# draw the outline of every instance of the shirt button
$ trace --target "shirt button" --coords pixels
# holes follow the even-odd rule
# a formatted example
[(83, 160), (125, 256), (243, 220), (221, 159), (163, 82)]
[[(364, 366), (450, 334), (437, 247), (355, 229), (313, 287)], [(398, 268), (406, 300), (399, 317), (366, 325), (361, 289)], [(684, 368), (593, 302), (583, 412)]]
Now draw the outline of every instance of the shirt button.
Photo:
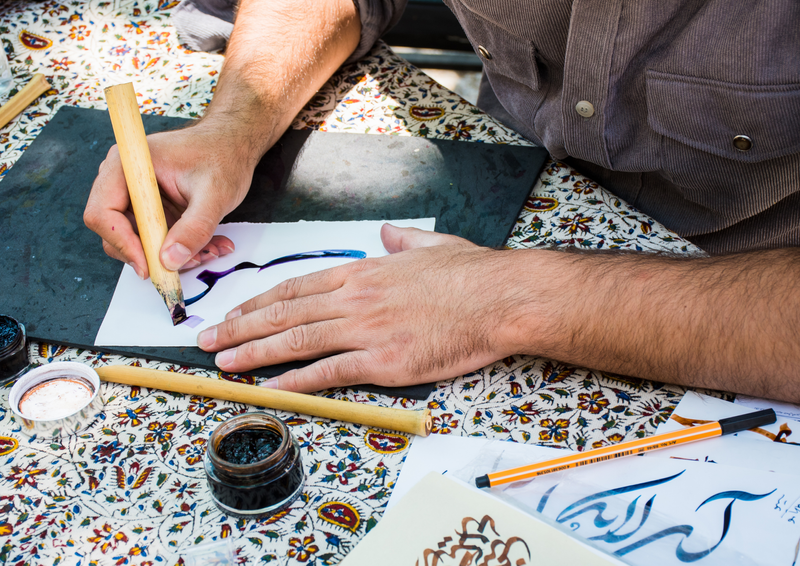
[(748, 136), (744, 135), (738, 135), (733, 138), (733, 144), (736, 149), (742, 151), (748, 151), (752, 148), (753, 142)]
[(484, 46), (480, 45), (478, 47), (478, 51), (481, 56), (487, 60), (492, 60), (492, 55)]
[(594, 106), (589, 102), (584, 100), (578, 102), (575, 107), (576, 112), (580, 115), (585, 118), (589, 118), (593, 116), (595, 112)]

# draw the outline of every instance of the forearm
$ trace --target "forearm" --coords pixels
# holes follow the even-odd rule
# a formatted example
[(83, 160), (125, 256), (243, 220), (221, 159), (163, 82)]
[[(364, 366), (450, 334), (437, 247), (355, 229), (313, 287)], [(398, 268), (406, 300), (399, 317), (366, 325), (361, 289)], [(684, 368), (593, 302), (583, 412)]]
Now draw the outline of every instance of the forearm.
[(327, 3), (308, 0), (243, 0), (239, 8), (233, 33), (226, 52), (226, 58), (214, 97), (202, 121), (218, 130), (221, 136), (240, 150), (252, 167), (290, 125), (295, 116), (351, 53), (359, 41), (360, 23), (352, 0), (333, 0)]
[(528, 276), (527, 291), (531, 295), (510, 327), (512, 334), (523, 338), (514, 348), (522, 352), (540, 355), (591, 368), (669, 382), (800, 402), (800, 296), (796, 282), (800, 276), (800, 249), (784, 249), (724, 257), (682, 259), (640, 255), (576, 254), (552, 251), (528, 250)]

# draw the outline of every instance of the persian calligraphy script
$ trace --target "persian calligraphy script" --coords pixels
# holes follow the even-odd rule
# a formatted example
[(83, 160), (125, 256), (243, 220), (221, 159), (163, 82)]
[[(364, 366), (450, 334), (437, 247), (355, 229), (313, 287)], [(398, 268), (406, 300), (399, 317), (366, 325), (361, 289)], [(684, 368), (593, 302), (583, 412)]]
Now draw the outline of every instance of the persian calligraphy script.
[(495, 522), (491, 516), (485, 515), (479, 521), (469, 516), (462, 519), (460, 530), (455, 530), (456, 538), (447, 535), (437, 544), (437, 548), (424, 549), (421, 560), (417, 559), (416, 566), (524, 566), (530, 564), (531, 552), (527, 543), (519, 536), (504, 537), (497, 532)]
[[(728, 534), (734, 513), (747, 514), (746, 503), (760, 500), (772, 494), (775, 490), (760, 494), (736, 490), (722, 491), (707, 497), (700, 503), (695, 512), (716, 501), (729, 501), (718, 516), (720, 537), (705, 548), (693, 551), (686, 550), (685, 544), (695, 530), (691, 524), (676, 524), (667, 526), (645, 536), (640, 535), (652, 520), (657, 493), (644, 500), (641, 493), (628, 503), (623, 516), (611, 508), (613, 498), (623, 494), (641, 492), (669, 483), (683, 474), (685, 470), (671, 476), (597, 492), (581, 498), (562, 509), (555, 518), (558, 523), (565, 524), (574, 531), (581, 529), (584, 520), (598, 533), (587, 536), (587, 540), (615, 544), (631, 541), (612, 553), (620, 557), (648, 546), (656, 541), (675, 536), (675, 556), (679, 561), (687, 563), (695, 562), (709, 555), (720, 546)], [(537, 511), (543, 512), (559, 483), (548, 489), (539, 500)]]
[(235, 272), (247, 269), (258, 269), (259, 272), (267, 268), (280, 264), (309, 259), (324, 258), (338, 258), (343, 257), (347, 258), (362, 259), (366, 257), (366, 253), (359, 250), (345, 250), (323, 250), (300, 253), (281, 257), (270, 261), (262, 265), (255, 264), (251, 262), (243, 262), (225, 271), (217, 272), (206, 270), (202, 271), (196, 278), (207, 285), (206, 289), (195, 296), (185, 300), (185, 306), (189, 306), (195, 303), (207, 295), (219, 280)]

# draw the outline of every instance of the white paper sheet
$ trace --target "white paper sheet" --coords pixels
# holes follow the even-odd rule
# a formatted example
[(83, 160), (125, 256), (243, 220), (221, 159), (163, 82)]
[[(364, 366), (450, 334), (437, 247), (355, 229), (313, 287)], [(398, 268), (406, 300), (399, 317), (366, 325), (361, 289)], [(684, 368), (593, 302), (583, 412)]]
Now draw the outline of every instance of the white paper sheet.
[(779, 417), (800, 421), (800, 406), (781, 402), (757, 398), (744, 395), (737, 395), (733, 403), (747, 407), (753, 410), (760, 410), (772, 408)]
[[(765, 434), (752, 431), (744, 431), (740, 433), (650, 452), (646, 457), (659, 458), (668, 458), (708, 462), (757, 470), (775, 472), (800, 476), (800, 446), (773, 441), (774, 436), (778, 435), (782, 429), (793, 432), (785, 438), (789, 442), (800, 442), (800, 422), (789, 420), (780, 416), (775, 424), (760, 427)], [(656, 433), (661, 434), (684, 428), (675, 418), (706, 420), (710, 421), (736, 416), (750, 412), (756, 409), (690, 391), (689, 390), (673, 412), (673, 417), (659, 426)]]
[(703, 463), (651, 458), (633, 457), (623, 461), (602, 463), (540, 477), (527, 483), (514, 484), (502, 493), (506, 500), (536, 510), (588, 540), (601, 543), (600, 548), (635, 566), (676, 566), (688, 563), (703, 565), (776, 565), (791, 566), (796, 563), (800, 531), (800, 487), (795, 476)]
[[(673, 412), (670, 419), (660, 425), (656, 432), (660, 434), (680, 429), (686, 426), (677, 420), (678, 418), (711, 421), (736, 416), (755, 411), (756, 409), (743, 405), (730, 402), (691, 391), (688, 391)], [(749, 430), (728, 436), (724, 438), (737, 438), (758, 441), (775, 442), (775, 437), (779, 435), (787, 441), (800, 443), (800, 422), (779, 415), (775, 424), (758, 427), (759, 431)], [(800, 450), (800, 446), (794, 447)]]
[[(492, 489), (495, 495), (528, 511), (538, 511), (564, 529), (570, 530), (629, 564), (648, 566), (684, 564), (688, 561), (703, 565), (744, 565), (767, 564), (791, 566), (796, 561), (800, 532), (800, 487), (795, 476), (699, 462), (637, 457), (595, 464), (514, 484), (504, 490)], [(427, 438), (415, 438), (396, 486), (406, 491), (428, 472), (447, 470), (461, 480), (518, 465), (527, 451), (529, 463), (565, 454), (562, 450), (465, 437), (434, 435)]]
[[(204, 321), (193, 328), (185, 324), (174, 326), (162, 299), (149, 280), (141, 281), (130, 266), (124, 267), (108, 310), (95, 340), (96, 346), (155, 346), (170, 347), (195, 346), (197, 333), (224, 320), (226, 313), (246, 300), (268, 290), (287, 279), (345, 264), (354, 260), (346, 258), (321, 258), (303, 260), (274, 266), (261, 271), (254, 269), (236, 272), (219, 281), (208, 295), (187, 309), (187, 314), (201, 317)], [(350, 222), (308, 222), (264, 224), (236, 223), (220, 225), (216, 233), (229, 237), (237, 247), (235, 252), (181, 274), (181, 282), (185, 297), (192, 297), (207, 287), (195, 277), (204, 270), (223, 271), (243, 262), (252, 262), (261, 265), (271, 260), (291, 254), (330, 249), (352, 249), (364, 251), (369, 258), (388, 255), (380, 240), (380, 229), (385, 221), (354, 221)], [(395, 226), (434, 230), (435, 218), (390, 221)]]
[(433, 471), (441, 474), (458, 472), (471, 464), (483, 452), (502, 453), (505, 461), (509, 461), (515, 456), (521, 460), (520, 465), (537, 461), (572, 454), (572, 451), (555, 448), (521, 444), (513, 442), (500, 442), (478, 437), (464, 437), (434, 434), (427, 437), (415, 436), (387, 505), (387, 510), (391, 508), (426, 475)]

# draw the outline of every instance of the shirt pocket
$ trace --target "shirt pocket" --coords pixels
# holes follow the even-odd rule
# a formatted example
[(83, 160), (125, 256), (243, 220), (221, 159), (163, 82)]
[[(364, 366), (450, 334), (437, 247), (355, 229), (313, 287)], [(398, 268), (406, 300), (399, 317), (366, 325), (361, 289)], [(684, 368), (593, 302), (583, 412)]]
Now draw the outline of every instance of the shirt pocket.
[(506, 78), (522, 84), (535, 91), (541, 89), (541, 84), (535, 46), (533, 42), (517, 36), (500, 26), (476, 13), (457, 0), (444, 0), (446, 5), (454, 12), (472, 45), (482, 60), (486, 72), (490, 79), (495, 75), (501, 75)]
[(695, 149), (741, 163), (756, 163), (800, 152), (800, 83), (780, 85), (751, 85), (731, 83), (648, 70), (646, 74), (647, 107), (648, 123), (653, 130), (665, 137)]

